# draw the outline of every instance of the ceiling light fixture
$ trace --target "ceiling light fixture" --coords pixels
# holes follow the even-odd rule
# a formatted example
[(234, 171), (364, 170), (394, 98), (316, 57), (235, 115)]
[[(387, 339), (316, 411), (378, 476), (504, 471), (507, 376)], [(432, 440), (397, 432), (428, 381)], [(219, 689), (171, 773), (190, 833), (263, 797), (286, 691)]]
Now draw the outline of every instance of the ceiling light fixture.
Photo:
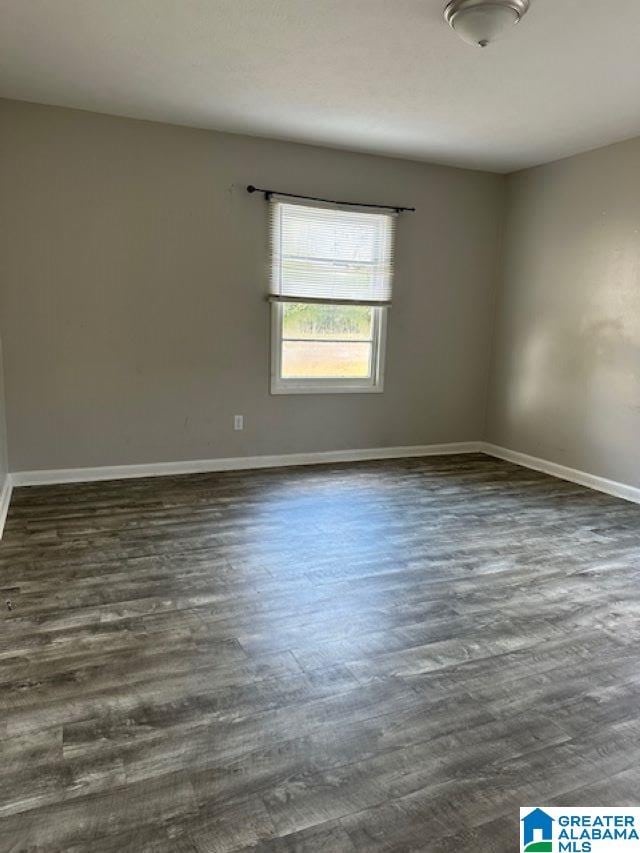
[(515, 24), (519, 23), (529, 8), (530, 0), (450, 0), (444, 11), (445, 18), (448, 23), (465, 42), (482, 47), (485, 47), (500, 37)]

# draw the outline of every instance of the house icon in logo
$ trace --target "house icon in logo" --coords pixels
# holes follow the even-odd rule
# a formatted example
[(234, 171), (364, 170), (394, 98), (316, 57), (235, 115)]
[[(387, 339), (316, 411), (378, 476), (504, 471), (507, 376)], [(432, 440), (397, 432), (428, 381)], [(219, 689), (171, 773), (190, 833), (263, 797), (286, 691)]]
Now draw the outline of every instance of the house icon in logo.
[(523, 840), (525, 853), (552, 853), (553, 828), (552, 826), (554, 819), (541, 809), (536, 808), (522, 819), (523, 827)]

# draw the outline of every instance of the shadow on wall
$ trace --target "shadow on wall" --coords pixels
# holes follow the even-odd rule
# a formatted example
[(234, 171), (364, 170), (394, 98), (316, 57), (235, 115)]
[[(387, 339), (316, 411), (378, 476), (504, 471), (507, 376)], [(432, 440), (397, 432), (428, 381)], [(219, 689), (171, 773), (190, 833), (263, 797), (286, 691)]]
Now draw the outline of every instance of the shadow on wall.
[(513, 426), (522, 433), (529, 434), (533, 446), (542, 439), (538, 431), (541, 423), (546, 424), (544, 447), (563, 456), (571, 450), (576, 441), (588, 448), (593, 465), (610, 460), (613, 441), (628, 441), (631, 446), (636, 442), (640, 410), (640, 282), (629, 294), (629, 288), (612, 286), (605, 275), (593, 293), (579, 323), (574, 317), (556, 315), (552, 326), (546, 321), (533, 327), (521, 352), (519, 381), (513, 385), (512, 410)]

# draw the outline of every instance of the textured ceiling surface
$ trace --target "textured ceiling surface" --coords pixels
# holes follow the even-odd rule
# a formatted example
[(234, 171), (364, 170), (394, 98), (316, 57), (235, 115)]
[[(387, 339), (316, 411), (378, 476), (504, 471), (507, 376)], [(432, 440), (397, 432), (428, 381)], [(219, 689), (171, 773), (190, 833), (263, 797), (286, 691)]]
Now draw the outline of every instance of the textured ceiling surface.
[(129, 116), (507, 172), (640, 134), (640, 0), (565, 0), (532, 0), (531, 12), (506, 38), (483, 51), (465, 44), (443, 22), (444, 0), (0, 0), (0, 96)]

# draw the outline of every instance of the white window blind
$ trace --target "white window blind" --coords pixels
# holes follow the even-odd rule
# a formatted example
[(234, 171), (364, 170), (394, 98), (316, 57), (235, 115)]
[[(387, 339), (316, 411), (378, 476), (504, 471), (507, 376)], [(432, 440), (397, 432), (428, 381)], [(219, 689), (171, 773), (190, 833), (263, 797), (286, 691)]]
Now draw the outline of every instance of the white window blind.
[(391, 300), (393, 271), (393, 251), (396, 213), (367, 212), (286, 202), (272, 196), (270, 203), (271, 258), (272, 262), (270, 295), (272, 299), (284, 301), (335, 303), (347, 302), (376, 305), (388, 304)]

